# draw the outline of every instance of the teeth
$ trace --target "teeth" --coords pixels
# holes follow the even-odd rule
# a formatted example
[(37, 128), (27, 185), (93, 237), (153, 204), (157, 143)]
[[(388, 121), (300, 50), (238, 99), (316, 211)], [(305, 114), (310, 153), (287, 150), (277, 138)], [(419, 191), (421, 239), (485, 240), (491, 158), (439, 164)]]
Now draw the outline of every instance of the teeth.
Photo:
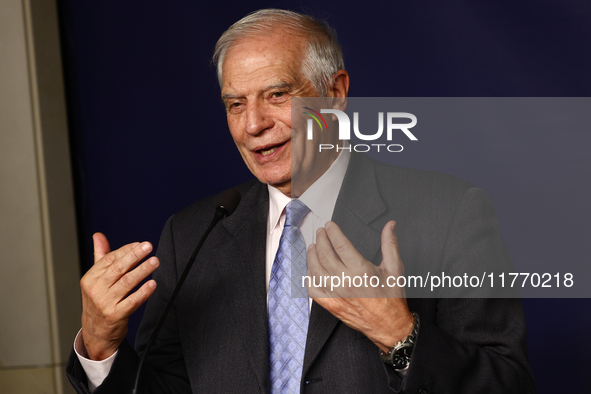
[(272, 147), (272, 148), (265, 150), (260, 150), (260, 153), (264, 156), (268, 155), (274, 152), (277, 148), (278, 147)]

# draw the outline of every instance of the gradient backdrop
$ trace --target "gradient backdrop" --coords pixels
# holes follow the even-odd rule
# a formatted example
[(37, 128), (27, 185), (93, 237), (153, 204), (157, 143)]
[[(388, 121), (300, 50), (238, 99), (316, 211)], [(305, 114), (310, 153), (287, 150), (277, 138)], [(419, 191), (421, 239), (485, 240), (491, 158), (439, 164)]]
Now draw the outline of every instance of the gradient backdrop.
[[(83, 272), (92, 264), (91, 233), (104, 231), (114, 248), (133, 241), (148, 240), (156, 244), (163, 224), (170, 215), (196, 200), (251, 178), (230, 138), (210, 57), (217, 38), (228, 26), (252, 10), (269, 7), (288, 8), (326, 19), (338, 32), (352, 80), (350, 95), (359, 97), (382, 96), (476, 97), (487, 96), (591, 96), (591, 3), (585, 0), (519, 1), (424, 1), (411, 3), (398, 1), (252, 1), (248, 2), (152, 1), (115, 1), (87, 2), (64, 0), (60, 2), (60, 15)], [(590, 134), (557, 129), (555, 135), (520, 135), (516, 143), (497, 143), (476, 133), (471, 139), (445, 138), (432, 159), (418, 163), (402, 155), (397, 164), (452, 173), (484, 188), (490, 194), (501, 220), (501, 229), (513, 260), (535, 256), (555, 260), (559, 271), (561, 257), (590, 264), (585, 248), (591, 235), (589, 208), (591, 164), (584, 149), (591, 143)], [(539, 393), (591, 392), (588, 374), (591, 369), (591, 299), (524, 299), (530, 355)], [(499, 159), (489, 166), (471, 153), (475, 146)], [(128, 337), (133, 341), (140, 313), (132, 318)], [(506, 173), (522, 175), (506, 182)], [(524, 204), (527, 196), (537, 199)]]

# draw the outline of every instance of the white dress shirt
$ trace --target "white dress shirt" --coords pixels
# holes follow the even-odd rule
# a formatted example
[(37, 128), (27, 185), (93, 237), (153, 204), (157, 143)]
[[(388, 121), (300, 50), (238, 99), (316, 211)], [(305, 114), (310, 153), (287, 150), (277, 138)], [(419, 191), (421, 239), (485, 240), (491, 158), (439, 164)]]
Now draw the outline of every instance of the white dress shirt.
[[(300, 228), (307, 247), (316, 241), (316, 231), (331, 220), (337, 199), (350, 159), (350, 152), (342, 150), (339, 155), (326, 172), (305, 191), (299, 198), (310, 210), (301, 223)], [(268, 185), (269, 197), (269, 209), (267, 227), (266, 260), (266, 288), (268, 293), (271, 271), (285, 222), (285, 207), (292, 199), (286, 196), (275, 187)], [(101, 384), (108, 374), (115, 359), (117, 352), (105, 360), (95, 361), (88, 359), (81, 336), (81, 329), (74, 342), (74, 350), (87, 376), (89, 389), (92, 393)], [(310, 308), (313, 303), (309, 302)]]
[[(326, 172), (307, 189), (299, 198), (310, 210), (299, 225), (307, 247), (316, 242), (316, 231), (331, 220), (337, 199), (350, 158), (350, 152), (343, 150)], [(286, 217), (285, 207), (293, 199), (286, 196), (275, 187), (268, 185), (269, 197), (269, 210), (267, 226), (266, 265), (266, 285), (268, 290), (272, 267), (278, 248)]]

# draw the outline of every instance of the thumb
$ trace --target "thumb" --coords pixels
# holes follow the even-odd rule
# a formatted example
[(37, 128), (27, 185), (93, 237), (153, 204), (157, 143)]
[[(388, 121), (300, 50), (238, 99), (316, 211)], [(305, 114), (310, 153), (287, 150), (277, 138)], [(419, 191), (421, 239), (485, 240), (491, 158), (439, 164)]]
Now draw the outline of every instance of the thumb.
[(94, 253), (94, 261), (95, 263), (111, 251), (110, 249), (110, 245), (105, 235), (99, 232), (98, 232), (93, 235)]
[(389, 221), (384, 227), (381, 234), (381, 249), (383, 258), (381, 267), (387, 271), (392, 275), (398, 276), (404, 274), (404, 267), (400, 257), (397, 235), (395, 234), (396, 222), (394, 221)]

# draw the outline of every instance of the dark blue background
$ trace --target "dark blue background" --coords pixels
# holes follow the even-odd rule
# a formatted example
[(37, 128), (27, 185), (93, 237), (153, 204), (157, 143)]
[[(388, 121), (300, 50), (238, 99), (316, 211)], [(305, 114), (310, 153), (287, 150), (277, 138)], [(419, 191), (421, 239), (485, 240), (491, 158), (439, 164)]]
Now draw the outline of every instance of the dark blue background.
[[(326, 1), (312, 2), (256, 1), (248, 2), (148, 1), (115, 1), (87, 2), (63, 0), (59, 2), (81, 251), (85, 271), (92, 263), (91, 233), (104, 231), (115, 248), (132, 241), (147, 240), (157, 243), (161, 227), (171, 214), (196, 200), (251, 178), (235, 148), (229, 134), (210, 57), (217, 38), (228, 26), (252, 10), (271, 6), (303, 11), (325, 19), (338, 31), (345, 55), (346, 67), (352, 77), (351, 96), (590, 96), (591, 85), (591, 4), (587, 1), (426, 1), (422, 2)], [(586, 374), (591, 370), (589, 333), (591, 329), (591, 300), (523, 300), (527, 320), (530, 360), (540, 393), (591, 391)], [(540, 245), (567, 239), (570, 229), (550, 227)], [(478, 184), (503, 184), (493, 169), (472, 182)], [(564, 202), (564, 192), (548, 182), (546, 200)], [(511, 216), (497, 205), (504, 235), (511, 230)], [(510, 188), (487, 190), (495, 203), (513, 192)], [(133, 339), (140, 316), (132, 317), (129, 338)], [(520, 154), (497, 146), (499, 156)], [(549, 150), (532, 159), (541, 160), (557, 153)], [(540, 217), (557, 209), (551, 204), (539, 213)], [(582, 264), (590, 262), (588, 256), (579, 256)], [(577, 216), (589, 217), (589, 212), (576, 212)], [(424, 163), (423, 168), (442, 170)]]

